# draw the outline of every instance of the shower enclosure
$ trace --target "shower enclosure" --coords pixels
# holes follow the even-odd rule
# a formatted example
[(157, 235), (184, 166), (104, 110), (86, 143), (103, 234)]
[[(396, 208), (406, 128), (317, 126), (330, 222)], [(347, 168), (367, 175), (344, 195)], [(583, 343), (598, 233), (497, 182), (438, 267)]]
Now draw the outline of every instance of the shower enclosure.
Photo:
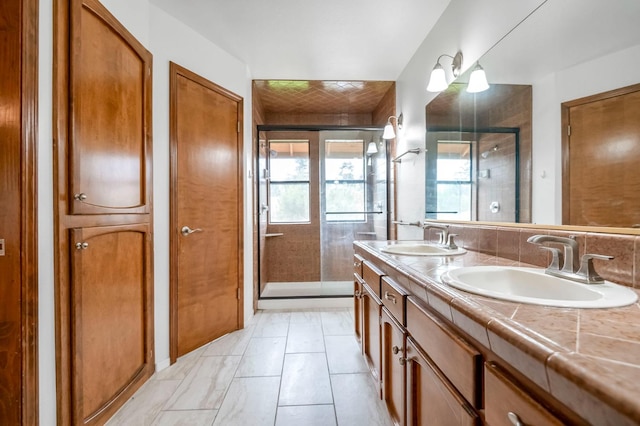
[(309, 297), (351, 297), (353, 293), (353, 240), (384, 240), (388, 238), (388, 178), (387, 143), (381, 139), (382, 129), (278, 129), (259, 127), (258, 170), (260, 174), (258, 184), (259, 297), (263, 299)]

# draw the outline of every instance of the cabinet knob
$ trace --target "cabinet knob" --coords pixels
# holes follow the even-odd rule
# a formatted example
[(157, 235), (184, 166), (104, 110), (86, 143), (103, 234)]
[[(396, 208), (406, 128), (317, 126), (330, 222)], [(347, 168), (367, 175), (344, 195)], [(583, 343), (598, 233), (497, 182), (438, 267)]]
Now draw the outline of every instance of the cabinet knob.
[(522, 422), (517, 414), (513, 412), (508, 412), (507, 415), (508, 420), (510, 421), (512, 425), (517, 426), (524, 426), (526, 425)]
[(358, 291), (355, 291), (354, 296), (356, 298), (361, 298), (362, 296), (362, 294), (360, 290), (356, 290)]
[(397, 353), (402, 352), (402, 349), (397, 346), (393, 346), (392, 349), (393, 354), (399, 354)]
[(85, 201), (87, 199), (87, 195), (84, 193), (77, 193), (79, 194), (74, 194), (74, 196), (73, 198), (78, 201)]
[(79, 250), (83, 250), (88, 248), (89, 244), (86, 242), (79, 242), (75, 244), (76, 249)]
[[(398, 360), (399, 364), (403, 366), (406, 364), (406, 359), (402, 357), (399, 357)], [(524, 426), (523, 424), (522, 426)]]
[(359, 268), (361, 266), (361, 262), (354, 262), (354, 267)]

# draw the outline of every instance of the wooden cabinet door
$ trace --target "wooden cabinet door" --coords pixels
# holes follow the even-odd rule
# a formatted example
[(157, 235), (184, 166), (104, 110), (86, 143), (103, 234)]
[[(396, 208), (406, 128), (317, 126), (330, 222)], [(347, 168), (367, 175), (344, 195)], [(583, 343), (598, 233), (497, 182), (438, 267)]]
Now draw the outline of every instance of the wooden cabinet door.
[(68, 197), (70, 214), (129, 213), (148, 213), (150, 209), (151, 165), (151, 54), (112, 17), (97, 0), (72, 0), (70, 12), (70, 34), (69, 117), (70, 127), (68, 137), (69, 164)]
[(477, 414), (460, 394), (453, 387), (412, 338), (407, 336), (406, 343), (407, 377), (407, 424), (413, 426), (431, 425), (436, 426), (470, 426), (479, 424), (479, 418)]
[(151, 250), (150, 226), (143, 224), (70, 229), (71, 308), (72, 328), (72, 376), (73, 424), (101, 424), (112, 414), (111, 405), (124, 403), (120, 398), (125, 391), (154, 369), (152, 351), (153, 333), (152, 274), (149, 254)]
[(406, 395), (406, 373), (404, 353), (405, 351), (405, 339), (406, 333), (403, 328), (391, 315), (387, 308), (383, 306), (381, 317), (381, 341), (382, 363), (382, 395), (394, 424), (399, 425), (405, 425), (406, 411), (405, 399)]
[(380, 328), (381, 302), (373, 292), (367, 285), (363, 285), (362, 298), (362, 338), (363, 354), (374, 378), (378, 384), (378, 388), (380, 391), (381, 369), (381, 351)]

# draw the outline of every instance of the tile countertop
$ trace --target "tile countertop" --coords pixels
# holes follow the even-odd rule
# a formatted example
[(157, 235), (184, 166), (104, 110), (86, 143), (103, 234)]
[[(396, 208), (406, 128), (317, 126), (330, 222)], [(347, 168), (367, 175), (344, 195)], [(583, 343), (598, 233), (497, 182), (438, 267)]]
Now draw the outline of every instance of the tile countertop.
[(538, 385), (592, 424), (640, 425), (640, 303), (620, 308), (597, 309), (555, 308), (504, 301), (465, 292), (446, 285), (440, 279), (441, 274), (452, 268), (480, 265), (527, 266), (531, 265), (472, 251), (460, 256), (442, 257), (392, 255), (378, 250), (393, 241), (356, 241), (356, 252), (369, 260), (377, 258), (400, 273), (399, 283), (429, 304), (433, 309), (468, 333), (473, 338), (524, 374)]

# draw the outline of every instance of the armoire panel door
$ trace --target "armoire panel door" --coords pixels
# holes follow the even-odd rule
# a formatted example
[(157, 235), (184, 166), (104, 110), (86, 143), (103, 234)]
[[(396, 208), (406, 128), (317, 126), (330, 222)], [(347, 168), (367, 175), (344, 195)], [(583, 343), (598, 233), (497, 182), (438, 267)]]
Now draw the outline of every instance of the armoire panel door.
[(69, 55), (70, 63), (69, 89), (70, 93), (69, 174), (69, 194), (70, 214), (133, 213), (148, 213), (150, 209), (151, 166), (150, 162), (151, 138), (151, 54), (95, 0), (72, 0)]
[(72, 361), (74, 424), (100, 424), (107, 420), (100, 415), (112, 405), (121, 405), (122, 392), (135, 384), (146, 372), (153, 371), (152, 338), (146, 330), (153, 330), (149, 323), (153, 320), (150, 253), (151, 249), (150, 229), (147, 224), (70, 229), (70, 236), (72, 341)]

